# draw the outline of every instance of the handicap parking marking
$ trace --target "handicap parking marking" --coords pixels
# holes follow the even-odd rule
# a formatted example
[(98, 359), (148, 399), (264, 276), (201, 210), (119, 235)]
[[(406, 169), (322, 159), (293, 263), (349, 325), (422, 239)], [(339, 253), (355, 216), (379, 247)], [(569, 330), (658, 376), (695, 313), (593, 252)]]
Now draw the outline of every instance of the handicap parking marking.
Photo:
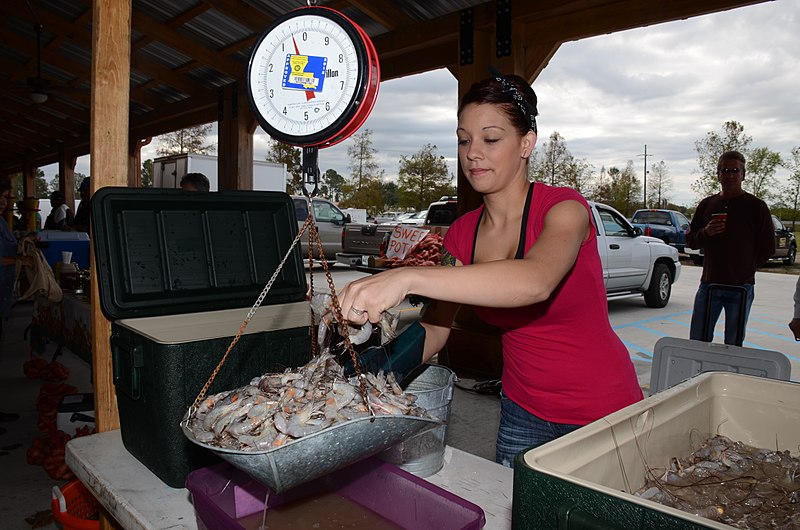
[(678, 319), (691, 315), (691, 310), (667, 314), (661, 314), (632, 322), (617, 324), (612, 327), (628, 350), (632, 360), (651, 364), (654, 356), (653, 345), (661, 338), (674, 336), (674, 334), (660, 328), (669, 328), (673, 323), (688, 329), (688, 324)]

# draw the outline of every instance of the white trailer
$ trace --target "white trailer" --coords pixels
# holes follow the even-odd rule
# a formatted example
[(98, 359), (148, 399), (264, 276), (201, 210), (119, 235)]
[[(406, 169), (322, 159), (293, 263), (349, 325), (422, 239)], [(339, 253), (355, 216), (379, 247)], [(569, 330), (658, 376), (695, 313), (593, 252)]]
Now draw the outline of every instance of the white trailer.
[(360, 208), (341, 208), (342, 212), (351, 216), (351, 223), (366, 224), (367, 222), (367, 213), (366, 209)]
[[(218, 191), (218, 166), (217, 157), (212, 155), (188, 154), (182, 154), (153, 159), (153, 187), (180, 188), (180, 179), (188, 173), (202, 173), (208, 177), (210, 185), (210, 191)], [(286, 165), (262, 160), (253, 160), (253, 190), (270, 191), (286, 191)]]

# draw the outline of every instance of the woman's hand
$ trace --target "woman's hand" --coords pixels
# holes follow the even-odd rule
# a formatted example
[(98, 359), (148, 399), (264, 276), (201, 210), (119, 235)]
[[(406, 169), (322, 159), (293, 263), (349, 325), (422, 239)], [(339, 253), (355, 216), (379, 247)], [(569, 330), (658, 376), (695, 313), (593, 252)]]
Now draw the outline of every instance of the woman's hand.
[(408, 294), (408, 278), (413, 272), (412, 268), (399, 268), (386, 271), (351, 282), (344, 288), (339, 297), (343, 317), (347, 320), (356, 324), (362, 324), (368, 320), (376, 324), (380, 319), (382, 312), (395, 307), (402, 303)]

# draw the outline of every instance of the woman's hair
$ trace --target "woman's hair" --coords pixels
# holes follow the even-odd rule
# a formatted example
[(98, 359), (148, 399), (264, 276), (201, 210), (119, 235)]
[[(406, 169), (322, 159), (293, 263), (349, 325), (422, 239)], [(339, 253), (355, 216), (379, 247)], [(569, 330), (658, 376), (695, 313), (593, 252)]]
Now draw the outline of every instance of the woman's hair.
[(4, 178), (0, 178), (0, 193), (13, 190), (12, 189), (12, 184), (10, 179)]
[(464, 108), (470, 104), (492, 104), (497, 105), (505, 112), (515, 129), (522, 135), (531, 130), (537, 132), (535, 117), (538, 115), (537, 106), (537, 96), (529, 84), (522, 77), (515, 75), (502, 76), (498, 71), (494, 76), (475, 83), (471, 86), (469, 90), (462, 98), (456, 115), (460, 116)]

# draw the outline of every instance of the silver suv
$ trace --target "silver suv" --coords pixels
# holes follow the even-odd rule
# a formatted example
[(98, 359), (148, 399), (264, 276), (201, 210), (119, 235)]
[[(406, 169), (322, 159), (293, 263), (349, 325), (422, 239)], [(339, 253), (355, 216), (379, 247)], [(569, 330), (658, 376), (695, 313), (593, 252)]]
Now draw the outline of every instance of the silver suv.
[[(345, 224), (351, 222), (350, 215), (343, 212), (333, 203), (327, 199), (316, 197), (310, 199), (302, 195), (293, 195), (292, 197), (295, 207), (295, 212), (298, 225), (298, 230), (304, 224), (310, 210), (314, 218), (319, 234), (326, 260), (331, 261), (336, 261), (336, 253), (342, 251), (341, 245)], [(308, 239), (305, 234), (301, 240), (303, 256), (305, 260), (308, 255)], [(313, 256), (318, 257), (316, 248)]]

